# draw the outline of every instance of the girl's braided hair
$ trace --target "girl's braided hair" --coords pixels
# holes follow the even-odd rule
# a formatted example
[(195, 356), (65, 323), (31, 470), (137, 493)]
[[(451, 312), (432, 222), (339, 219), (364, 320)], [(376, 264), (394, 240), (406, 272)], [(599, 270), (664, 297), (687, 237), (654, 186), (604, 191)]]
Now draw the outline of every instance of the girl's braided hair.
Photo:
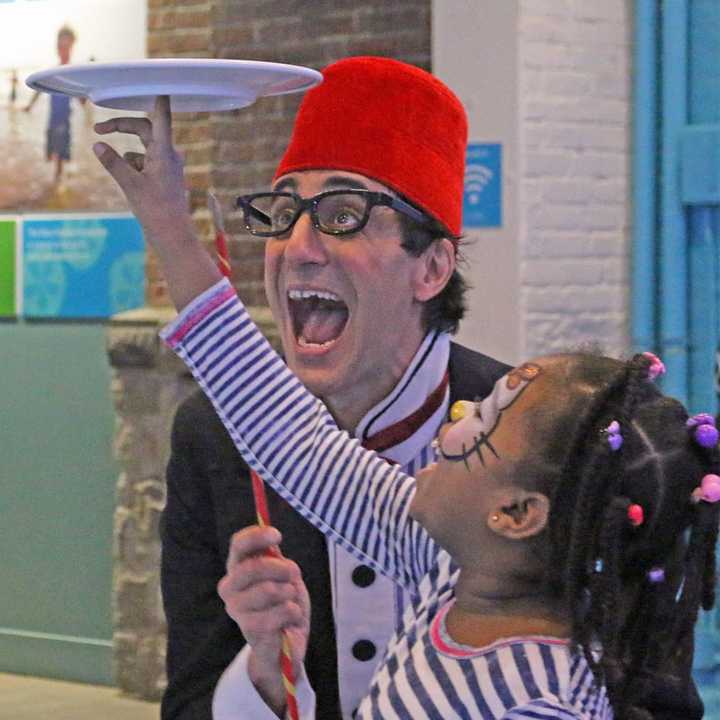
[[(691, 495), (705, 474), (719, 472), (718, 449), (700, 447), (686, 427), (687, 414), (680, 402), (662, 395), (648, 379), (650, 361), (640, 354), (627, 363), (595, 355), (572, 354), (562, 364), (562, 378), (548, 374), (560, 400), (536, 411), (544, 416), (534, 425), (546, 440), (534, 461), (532, 449), (527, 467), (536, 486), (551, 498), (546, 580), (548, 592), (564, 601), (572, 618), (572, 644), (582, 651), (597, 679), (605, 683), (616, 717), (640, 720), (652, 717), (642, 708), (649, 701), (646, 695), (677, 651), (678, 643), (690, 638), (700, 605), (707, 610), (714, 604), (715, 572), (715, 546), (718, 530), (717, 504), (691, 502)], [(614, 419), (620, 426), (624, 444), (619, 451), (612, 451), (605, 430)], [(642, 506), (643, 523), (634, 527), (627, 514), (633, 503)], [(663, 582), (652, 582), (649, 571), (665, 573)]]

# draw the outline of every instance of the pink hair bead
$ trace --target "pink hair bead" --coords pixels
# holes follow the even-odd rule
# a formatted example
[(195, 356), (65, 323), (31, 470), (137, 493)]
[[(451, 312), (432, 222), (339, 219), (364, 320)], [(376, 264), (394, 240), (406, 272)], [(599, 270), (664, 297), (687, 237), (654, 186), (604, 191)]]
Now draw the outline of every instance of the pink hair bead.
[(703, 477), (700, 486), (693, 491), (692, 496), (695, 502), (704, 501), (710, 503), (714, 503), (720, 500), (720, 476), (713, 474), (708, 474)]
[(643, 352), (642, 356), (649, 360), (650, 364), (648, 368), (648, 380), (654, 381), (658, 376), (663, 375), (666, 371), (665, 365), (658, 356), (650, 352)]

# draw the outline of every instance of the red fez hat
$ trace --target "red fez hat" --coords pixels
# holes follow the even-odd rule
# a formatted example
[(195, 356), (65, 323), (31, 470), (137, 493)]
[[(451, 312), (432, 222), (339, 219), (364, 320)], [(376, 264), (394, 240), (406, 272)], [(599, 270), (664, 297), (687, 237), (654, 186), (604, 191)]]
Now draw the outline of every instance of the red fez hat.
[(306, 94), (299, 109), (290, 143), (275, 173), (275, 179), (290, 172), (314, 169), (337, 169), (358, 173), (376, 180), (400, 193), (443, 225), (452, 235), (460, 236), (462, 224), (462, 204), (467, 131), (467, 118), (462, 104), (452, 91), (435, 77), (420, 68), (391, 59), (376, 57), (353, 57), (331, 64), (323, 70), (324, 81)]

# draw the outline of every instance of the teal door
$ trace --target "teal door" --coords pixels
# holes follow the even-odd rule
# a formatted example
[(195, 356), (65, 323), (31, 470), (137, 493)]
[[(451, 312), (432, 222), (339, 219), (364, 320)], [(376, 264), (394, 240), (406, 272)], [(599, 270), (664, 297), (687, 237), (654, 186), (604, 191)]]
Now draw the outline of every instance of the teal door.
[[(715, 382), (715, 355), (720, 337), (719, 309), (720, 151), (720, 2), (716, 0), (637, 0), (635, 22), (634, 213), (632, 328), (636, 350), (655, 349), (668, 367), (662, 389), (686, 402), (691, 412), (718, 412)], [(695, 676), (706, 704), (706, 717), (720, 720), (720, 611), (703, 614), (697, 628)]]
[(0, 466), (0, 546), (2, 554), (2, 580), (0, 584), (0, 671), (98, 683), (111, 683), (111, 604), (113, 495), (117, 471), (112, 459), (111, 446), (114, 420), (110, 395), (110, 373), (105, 353), (105, 327), (102, 323), (2, 322), (0, 328), (1, 403), (0, 444), (2, 459)]

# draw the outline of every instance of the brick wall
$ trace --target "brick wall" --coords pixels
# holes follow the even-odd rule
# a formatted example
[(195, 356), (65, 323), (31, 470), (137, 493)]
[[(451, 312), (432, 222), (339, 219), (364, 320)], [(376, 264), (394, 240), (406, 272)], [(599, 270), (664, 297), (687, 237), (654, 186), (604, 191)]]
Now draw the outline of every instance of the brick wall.
[[(431, 0), (290, 0), (148, 0), (148, 53), (150, 57), (195, 57), (238, 58), (306, 65), (318, 69), (335, 60), (352, 55), (370, 54), (391, 56), (430, 69), (431, 50)], [(237, 111), (211, 114), (175, 115), (175, 142), (185, 154), (191, 206), (201, 235), (210, 243), (211, 231), (205, 196), (209, 188), (219, 197), (225, 211), (226, 225), (233, 238), (230, 248), (234, 282), (243, 300), (251, 306), (266, 305), (262, 284), (263, 243), (240, 233), (240, 216), (231, 212), (234, 195), (267, 187), (288, 140), (300, 95), (261, 99), (254, 106)], [(148, 265), (148, 305), (157, 306), (168, 304), (167, 292), (153, 260)]]
[(628, 350), (629, 226), (632, 3), (627, 0), (585, 0), (561, 4), (553, 0), (522, 0), (520, 19), (520, 46), (519, 127), (520, 141), (521, 313), (525, 338), (524, 357), (553, 352), (587, 340), (600, 339), (611, 354)]

